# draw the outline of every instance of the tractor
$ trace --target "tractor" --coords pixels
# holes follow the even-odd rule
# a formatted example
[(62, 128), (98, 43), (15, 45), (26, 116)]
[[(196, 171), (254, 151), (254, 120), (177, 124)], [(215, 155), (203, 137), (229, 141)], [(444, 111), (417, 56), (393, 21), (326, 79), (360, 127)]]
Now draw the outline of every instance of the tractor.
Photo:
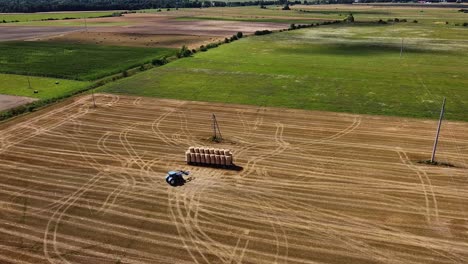
[(179, 171), (169, 171), (166, 176), (166, 182), (170, 185), (174, 187), (183, 185), (186, 181), (186, 179), (184, 179), (184, 175), (189, 175), (189, 172), (187, 171), (177, 170)]

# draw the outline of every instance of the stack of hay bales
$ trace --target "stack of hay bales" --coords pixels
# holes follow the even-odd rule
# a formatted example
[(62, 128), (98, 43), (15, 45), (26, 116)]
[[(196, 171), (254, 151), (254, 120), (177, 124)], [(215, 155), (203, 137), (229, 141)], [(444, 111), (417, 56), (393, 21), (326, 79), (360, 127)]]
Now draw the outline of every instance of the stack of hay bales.
[(189, 164), (201, 165), (222, 166), (233, 166), (233, 161), (232, 153), (230, 150), (222, 149), (217, 149), (206, 147), (190, 147), (186, 152), (186, 162)]

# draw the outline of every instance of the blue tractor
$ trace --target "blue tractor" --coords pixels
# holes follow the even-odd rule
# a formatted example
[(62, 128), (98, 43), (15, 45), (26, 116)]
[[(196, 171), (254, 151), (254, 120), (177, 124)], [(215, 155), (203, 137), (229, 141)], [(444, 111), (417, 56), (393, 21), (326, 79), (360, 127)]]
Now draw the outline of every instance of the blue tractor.
[(166, 177), (166, 182), (170, 185), (174, 187), (183, 185), (187, 181), (184, 179), (184, 175), (189, 175), (189, 173), (188, 171), (184, 171), (181, 170), (177, 171), (169, 171)]

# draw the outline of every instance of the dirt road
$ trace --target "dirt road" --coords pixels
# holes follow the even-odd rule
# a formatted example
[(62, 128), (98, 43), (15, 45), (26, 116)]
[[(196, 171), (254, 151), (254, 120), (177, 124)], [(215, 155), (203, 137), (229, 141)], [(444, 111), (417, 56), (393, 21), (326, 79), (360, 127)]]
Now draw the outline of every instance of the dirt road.
[[(421, 165), (416, 162), (429, 157), (436, 122), (432, 121), (193, 102), (99, 95), (97, 99), (98, 108), (92, 108), (91, 97), (76, 98), (67, 103), (0, 125), (0, 263), (403, 263), (468, 263), (468, 123), (450, 122), (444, 123), (438, 157), (457, 166), (452, 168)], [(184, 165), (184, 152), (188, 147), (197, 145), (230, 148), (234, 153), (236, 164), (243, 167), (242, 172)], [(182, 187), (170, 188), (164, 181), (165, 172), (175, 169), (190, 170), (193, 180)], [(214, 145), (207, 139), (211, 136), (210, 116), (215, 112), (226, 142)]]

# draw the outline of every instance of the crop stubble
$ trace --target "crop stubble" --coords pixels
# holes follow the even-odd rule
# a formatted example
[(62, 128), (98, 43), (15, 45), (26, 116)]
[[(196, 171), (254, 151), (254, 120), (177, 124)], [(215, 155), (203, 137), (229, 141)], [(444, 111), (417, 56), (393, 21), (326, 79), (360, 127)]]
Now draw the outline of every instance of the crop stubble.
[[(98, 108), (93, 109), (90, 96), (80, 97), (4, 124), (0, 128), (0, 263), (118, 263), (193, 263), (466, 263), (468, 259), (468, 189), (467, 172), (468, 148), (467, 123), (449, 122), (444, 124), (438, 158), (458, 166), (454, 168), (419, 165), (416, 161), (426, 158), (430, 153), (433, 136), (434, 121), (219, 104), (143, 98), (102, 94), (97, 96)], [(211, 113), (216, 113), (226, 142), (215, 146), (233, 150), (236, 164), (243, 167), (242, 171), (187, 166), (184, 162), (184, 152), (190, 145), (214, 145), (209, 142)], [(190, 169), (193, 180), (178, 188), (169, 187), (164, 180), (165, 172), (175, 169)]]

